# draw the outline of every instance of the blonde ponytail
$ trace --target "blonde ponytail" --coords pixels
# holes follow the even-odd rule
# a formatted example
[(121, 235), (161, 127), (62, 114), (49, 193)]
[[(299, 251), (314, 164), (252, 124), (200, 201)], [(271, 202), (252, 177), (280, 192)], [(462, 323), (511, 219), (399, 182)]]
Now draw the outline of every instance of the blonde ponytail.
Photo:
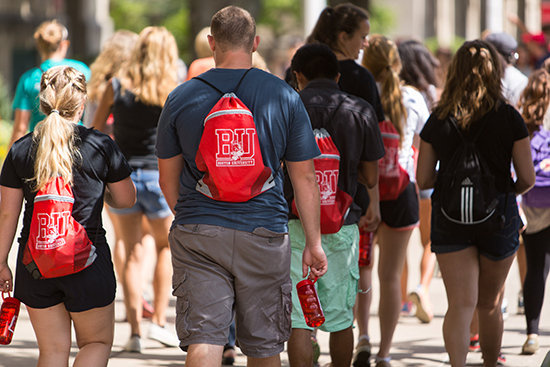
[(48, 70), (43, 74), (41, 82), (40, 101), (40, 109), (47, 117), (37, 125), (33, 134), (33, 138), (36, 149), (34, 163), (34, 177), (30, 180), (33, 189), (37, 191), (44, 187), (49, 180), (60, 175), (66, 182), (73, 183), (73, 166), (81, 159), (75, 127), (76, 120), (80, 117), (80, 112), (85, 101), (86, 87), (84, 75), (72, 68), (65, 66), (59, 66)]
[(401, 69), (401, 63), (397, 48), (394, 42), (381, 35), (376, 34), (369, 37), (369, 44), (365, 49), (362, 63), (373, 75), (375, 79), (381, 83), (381, 102), (384, 111), (396, 129), (400, 136), (401, 143), (404, 135), (404, 127), (406, 123), (407, 116), (407, 112), (403, 102), (403, 98), (401, 88), (401, 82), (399, 78), (399, 73)]

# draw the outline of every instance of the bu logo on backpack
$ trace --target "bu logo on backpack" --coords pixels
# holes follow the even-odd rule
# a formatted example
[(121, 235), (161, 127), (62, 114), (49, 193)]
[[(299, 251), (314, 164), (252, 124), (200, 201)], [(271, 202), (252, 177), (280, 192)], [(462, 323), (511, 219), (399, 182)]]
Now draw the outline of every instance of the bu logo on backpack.
[[(314, 137), (321, 153), (321, 155), (313, 159), (316, 176), (320, 192), (320, 225), (322, 234), (330, 234), (337, 233), (341, 228), (349, 212), (353, 199), (349, 194), (338, 188), (339, 171), (340, 161), (340, 154), (329, 133), (324, 127), (319, 129), (314, 129)], [(347, 96), (346, 96), (332, 112), (324, 126), (330, 121)], [(292, 213), (299, 217), (294, 198), (292, 204)]]
[(550, 207), (550, 132), (542, 127), (533, 137), (530, 142), (531, 146), (531, 151), (536, 177), (535, 186), (522, 196), (522, 200), (525, 205), (532, 207)]
[(97, 256), (94, 246), (88, 237), (85, 230), (72, 216), (74, 197), (70, 185), (64, 182), (63, 177), (58, 177), (49, 181), (43, 189), (39, 190), (35, 198), (28, 242), (24, 250), (23, 263), (35, 279), (61, 277), (79, 272), (93, 263)]
[(383, 158), (379, 160), (379, 189), (380, 201), (386, 201), (395, 200), (403, 193), (410, 181), (409, 176), (405, 169), (399, 163), (399, 153), (400, 137), (394, 126), (390, 121), (385, 120), (378, 123), (383, 140), (385, 150), (385, 154)]
[[(251, 112), (241, 100), (233, 93), (225, 93), (203, 79), (197, 77), (193, 78), (202, 81), (222, 94), (220, 99), (211, 110), (205, 119), (203, 132), (195, 160), (197, 167), (200, 171), (205, 172), (203, 177), (199, 179), (196, 188), (201, 193), (215, 200), (230, 202), (245, 202), (275, 186), (272, 170), (264, 165), (255, 123)], [(243, 76), (234, 90), (236, 91), (250, 69)]]
[(496, 232), (503, 228), (505, 220), (505, 216), (497, 211), (497, 206), (499, 202), (495, 185), (495, 179), (483, 157), (478, 152), (475, 143), (487, 121), (482, 122), (482, 125), (474, 139), (470, 141), (465, 138), (452, 116), (449, 121), (461, 137), (461, 143), (451, 158), (445, 173), (439, 173), (437, 179), (438, 194), (442, 224), (451, 232), (459, 234), (488, 234)]

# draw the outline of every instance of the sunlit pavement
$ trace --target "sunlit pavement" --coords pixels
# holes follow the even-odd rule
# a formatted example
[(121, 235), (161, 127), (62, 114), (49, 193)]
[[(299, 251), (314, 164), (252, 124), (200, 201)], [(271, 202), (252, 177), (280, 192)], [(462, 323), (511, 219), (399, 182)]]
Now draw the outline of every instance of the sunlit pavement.
[[(395, 333), (391, 352), (392, 358), (391, 364), (395, 367), (408, 366), (446, 366), (447, 356), (444, 347), (441, 329), (447, 303), (442, 279), (435, 276), (432, 282), (430, 295), (434, 308), (435, 317), (430, 324), (423, 324), (414, 317), (401, 317)], [(517, 297), (520, 287), (517, 263), (513, 264), (507, 283), (506, 294), (509, 304), (508, 308), (509, 316), (504, 325), (505, 329), (502, 348), (507, 360), (504, 366), (523, 367), (538, 367), (550, 349), (550, 287), (548, 283), (540, 324), (541, 334), (539, 338), (540, 350), (533, 356), (520, 355), (522, 346), (525, 340), (525, 317), (516, 314), (517, 306)], [(124, 322), (125, 314), (121, 288), (119, 284), (116, 302), (116, 315), (115, 340), (108, 366), (115, 367), (167, 366), (181, 366), (185, 364), (185, 353), (178, 348), (167, 348), (155, 341), (146, 338), (149, 321), (143, 321), (143, 337), (144, 349), (141, 354), (123, 352), (122, 350), (130, 335), (129, 323)], [(0, 367), (30, 367), (36, 365), (38, 350), (33, 331), (25, 308), (23, 305), (12, 343), (7, 346), (0, 345)], [(409, 289), (414, 289), (419, 278), (419, 264), (421, 253), (418, 233), (414, 232), (409, 248)], [(373, 306), (371, 310), (370, 335), (374, 353), (376, 353), (380, 336), (377, 312), (379, 298), (377, 271), (376, 266), (373, 272)], [(328, 333), (318, 332), (318, 338), (322, 352), (319, 362), (322, 367), (330, 362), (328, 347)], [(468, 358), (468, 366), (482, 366), (481, 353), (469, 353)], [(169, 322), (173, 323), (175, 300), (172, 299), (167, 313)], [(239, 353), (234, 366), (246, 366), (246, 357)], [(108, 217), (104, 216), (110, 241), (112, 244), (112, 231)], [(286, 351), (281, 354), (282, 366), (289, 366)], [(16, 253), (15, 248), (10, 255), (10, 264), (14, 265)], [(71, 363), (77, 351), (74, 341), (71, 353)]]

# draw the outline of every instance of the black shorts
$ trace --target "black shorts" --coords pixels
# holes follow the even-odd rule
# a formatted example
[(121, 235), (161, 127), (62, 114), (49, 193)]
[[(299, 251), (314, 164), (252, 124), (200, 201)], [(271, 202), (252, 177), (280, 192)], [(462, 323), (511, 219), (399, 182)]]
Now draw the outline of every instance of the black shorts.
[(444, 226), (440, 221), (441, 211), (437, 202), (432, 201), (431, 234), (431, 246), (432, 252), (439, 254), (459, 251), (471, 246), (477, 246), (480, 254), (489, 259), (495, 261), (502, 260), (516, 253), (519, 246), (519, 237), (520, 219), (515, 195), (511, 192), (508, 196), (508, 204), (505, 205), (505, 194), (499, 194), (499, 203), (496, 210), (503, 213), (506, 205), (505, 222), (503, 229), (493, 234), (462, 236), (448, 232)]
[(92, 265), (78, 273), (58, 278), (43, 279), (35, 280), (22, 263), (22, 250), (19, 250), (15, 281), (15, 297), (31, 308), (48, 308), (63, 303), (69, 312), (81, 312), (95, 308), (104, 307), (115, 301), (116, 281), (111, 258), (111, 253), (109, 245), (104, 243), (96, 246), (97, 257)]
[(396, 200), (380, 202), (380, 209), (382, 222), (391, 228), (404, 230), (418, 226), (419, 220), (419, 207), (418, 196), (415, 183), (410, 182), (406, 188)]

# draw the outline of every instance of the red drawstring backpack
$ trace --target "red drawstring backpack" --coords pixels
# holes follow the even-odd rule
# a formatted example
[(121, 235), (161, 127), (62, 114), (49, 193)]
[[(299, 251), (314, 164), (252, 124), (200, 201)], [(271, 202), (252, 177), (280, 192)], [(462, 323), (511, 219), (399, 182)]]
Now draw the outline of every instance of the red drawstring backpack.
[[(230, 202), (245, 202), (275, 186), (272, 170), (264, 165), (255, 123), (252, 113), (240, 99), (234, 93), (225, 93), (210, 83), (198, 77), (194, 77), (216, 90), (223, 95), (211, 110), (205, 119), (203, 132), (195, 160), (197, 167), (205, 175), (197, 181), (196, 190), (215, 200)], [(236, 91), (250, 69), (243, 76), (233, 91)]]
[[(332, 118), (343, 102), (348, 97), (346, 96), (332, 112), (327, 121), (320, 129), (314, 129), (315, 140), (322, 154), (313, 160), (315, 168), (316, 176), (320, 192), (320, 208), (321, 234), (330, 234), (337, 233), (341, 228), (349, 212), (353, 199), (350, 195), (337, 187), (339, 176), (340, 154), (330, 135), (324, 127)], [(292, 211), (294, 215), (298, 216), (298, 212), (293, 198), (292, 205)]]
[(393, 125), (390, 121), (385, 120), (378, 123), (379, 125), (385, 150), (385, 154), (383, 158), (379, 160), (379, 191), (380, 201), (385, 201), (396, 200), (399, 196), (406, 188), (410, 181), (409, 176), (405, 169), (399, 164), (399, 152), (400, 138), (398, 133)]
[(72, 213), (74, 198), (70, 185), (64, 181), (62, 177), (56, 177), (49, 181), (43, 189), (39, 190), (34, 200), (34, 205), (28, 242), (24, 249), (23, 262), (27, 269), (35, 279), (61, 277), (79, 272), (93, 263), (97, 256), (95, 247), (88, 237), (84, 227), (73, 218)]

